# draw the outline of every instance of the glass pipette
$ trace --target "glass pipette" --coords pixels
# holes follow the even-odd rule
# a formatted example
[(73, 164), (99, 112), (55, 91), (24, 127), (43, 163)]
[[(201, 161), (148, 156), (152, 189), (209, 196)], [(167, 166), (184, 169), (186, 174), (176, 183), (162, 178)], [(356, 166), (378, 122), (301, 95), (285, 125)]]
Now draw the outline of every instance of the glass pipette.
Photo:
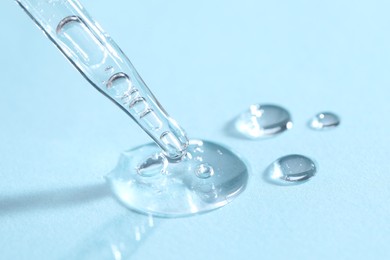
[(16, 0), (19, 4), (79, 71), (94, 87), (115, 103), (131, 117), (156, 142), (138, 147), (123, 153), (116, 168), (106, 177), (116, 197), (127, 207), (137, 211), (167, 217), (185, 216), (209, 211), (224, 206), (240, 194), (245, 189), (248, 177), (247, 167), (239, 157), (224, 147), (212, 142), (197, 140), (188, 141), (184, 131), (165, 111), (147, 87), (125, 55), (114, 42), (88, 14), (77, 0)]
[(72, 0), (16, 0), (19, 4), (79, 71), (94, 87), (109, 98), (127, 113), (160, 147), (169, 159), (180, 159), (185, 153), (188, 142), (185, 132), (165, 111), (153, 95), (139, 75), (127, 57), (115, 43), (88, 14), (79, 2)]

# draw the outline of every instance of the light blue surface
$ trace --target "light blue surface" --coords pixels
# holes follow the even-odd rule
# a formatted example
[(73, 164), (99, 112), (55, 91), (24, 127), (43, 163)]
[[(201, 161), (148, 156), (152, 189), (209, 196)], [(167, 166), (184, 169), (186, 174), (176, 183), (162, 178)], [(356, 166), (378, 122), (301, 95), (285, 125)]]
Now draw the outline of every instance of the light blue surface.
[[(123, 49), (154, 93), (168, 111), (187, 131), (190, 137), (209, 139), (227, 145), (246, 158), (251, 169), (248, 189), (230, 205), (208, 214), (182, 219), (150, 219), (125, 210), (112, 198), (104, 185), (103, 176), (114, 167), (121, 151), (149, 142), (148, 137), (121, 111), (89, 85), (32, 23), (30, 19), (13, 1), (0, 1), (1, 56), (0, 139), (0, 259), (82, 259), (89, 256), (93, 259), (124, 259), (282, 259), (389, 259), (390, 225), (389, 123), (390, 43), (389, 1), (225, 1), (126, 1), (83, 1), (92, 15)], [(292, 130), (275, 138), (262, 141), (243, 140), (230, 136), (225, 129), (226, 124), (249, 105), (257, 102), (283, 104), (292, 114), (295, 124)], [(275, 186), (263, 180), (263, 171), (274, 159), (290, 153), (299, 153), (315, 158), (319, 165), (318, 175), (303, 185), (288, 187)], [(328, 110), (338, 113), (342, 119), (340, 127), (331, 131), (317, 132), (307, 128), (307, 122), (315, 113)]]

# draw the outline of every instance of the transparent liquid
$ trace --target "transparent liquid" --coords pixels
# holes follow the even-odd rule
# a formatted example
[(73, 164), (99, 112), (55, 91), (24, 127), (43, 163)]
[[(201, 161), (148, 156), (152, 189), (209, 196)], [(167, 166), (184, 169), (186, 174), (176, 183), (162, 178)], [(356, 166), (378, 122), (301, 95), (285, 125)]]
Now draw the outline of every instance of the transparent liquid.
[(291, 185), (303, 183), (314, 177), (317, 171), (317, 167), (314, 161), (306, 156), (300, 155), (288, 155), (278, 159), (269, 166), (265, 172), (265, 176), (267, 180), (275, 184), (282, 185)]
[(336, 127), (340, 124), (340, 118), (336, 114), (329, 112), (321, 112), (323, 113), (319, 113), (312, 118), (309, 123), (310, 127), (313, 129), (319, 130), (330, 129)]
[(269, 137), (283, 132), (288, 129), (292, 128), (292, 120), (289, 112), (285, 109), (279, 106), (275, 105), (267, 105), (255, 104), (251, 105), (249, 109), (238, 116), (235, 121), (235, 125), (236, 131), (244, 137), (253, 139), (260, 138)]
[(225, 148), (210, 142), (194, 141), (190, 143), (183, 129), (166, 112), (148, 88), (128, 59), (115, 43), (88, 14), (77, 0), (60, 1), (34, 0), (16, 0), (20, 5), (86, 79), (97, 89), (122, 109), (153, 139), (155, 143), (136, 148), (122, 155), (118, 165), (107, 178), (115, 194), (122, 203), (130, 208), (141, 212), (170, 217), (189, 215), (208, 211), (225, 205), (244, 190), (248, 176), (247, 169), (241, 159)]
[(179, 162), (171, 162), (165, 158), (157, 144), (150, 144), (138, 147), (122, 154), (117, 167), (106, 177), (117, 198), (127, 207), (133, 210), (165, 217), (176, 217), (202, 213), (224, 206), (236, 197), (245, 189), (248, 179), (248, 171), (244, 162), (236, 155), (224, 147), (208, 141), (193, 140), (189, 143), (186, 156)]

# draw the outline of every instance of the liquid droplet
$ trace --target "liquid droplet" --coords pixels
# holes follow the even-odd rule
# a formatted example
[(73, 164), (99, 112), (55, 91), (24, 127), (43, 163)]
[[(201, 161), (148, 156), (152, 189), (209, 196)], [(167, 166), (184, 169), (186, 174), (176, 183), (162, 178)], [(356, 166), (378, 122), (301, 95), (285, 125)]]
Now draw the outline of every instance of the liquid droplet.
[(200, 178), (205, 179), (209, 178), (214, 175), (214, 170), (212, 166), (211, 166), (207, 163), (203, 163), (199, 165), (196, 170), (196, 175)]
[[(166, 217), (187, 216), (209, 211), (226, 205), (244, 191), (248, 180), (248, 170), (246, 164), (236, 155), (228, 149), (220, 145), (211, 142), (199, 140), (191, 140), (187, 148), (187, 155), (179, 161), (172, 161), (167, 159), (166, 165), (161, 163), (160, 159), (151, 155), (160, 154), (164, 157), (160, 147), (153, 143), (135, 148), (123, 154), (117, 166), (107, 177), (110, 187), (118, 199), (127, 207), (138, 211)], [(147, 178), (144, 174), (153, 175)], [(202, 153), (196, 152), (201, 149)]]
[(130, 79), (128, 75), (124, 73), (120, 72), (111, 76), (108, 80), (107, 85), (106, 83), (107, 90), (110, 95), (115, 98), (121, 98), (126, 97), (131, 90), (132, 88), (132, 84)]
[(277, 134), (281, 133), (288, 129), (292, 129), (292, 120), (290, 114), (287, 110), (282, 107), (275, 105), (267, 105), (255, 104), (250, 106), (248, 110), (239, 115), (235, 121), (235, 127), (238, 132), (245, 137), (253, 139), (266, 137), (273, 136)]
[(269, 166), (265, 172), (267, 180), (275, 184), (282, 185), (289, 185), (300, 184), (307, 181), (315, 175), (317, 171), (317, 167), (313, 160), (305, 156), (301, 155), (288, 155), (278, 159)]
[(167, 159), (160, 153), (156, 153), (141, 161), (142, 163), (137, 167), (136, 168), (137, 173), (141, 176), (146, 177), (156, 176), (156, 175), (164, 173), (166, 170), (168, 163)]
[(321, 112), (323, 113), (319, 113), (312, 118), (309, 123), (310, 127), (313, 129), (320, 130), (333, 128), (339, 125), (340, 123), (340, 119), (336, 114), (329, 112)]

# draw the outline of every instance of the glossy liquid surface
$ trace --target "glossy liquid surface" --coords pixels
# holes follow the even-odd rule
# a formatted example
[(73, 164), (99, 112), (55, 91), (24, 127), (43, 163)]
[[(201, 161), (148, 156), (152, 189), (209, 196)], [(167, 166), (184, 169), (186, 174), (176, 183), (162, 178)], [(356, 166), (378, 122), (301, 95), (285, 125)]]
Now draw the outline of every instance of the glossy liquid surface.
[(312, 118), (309, 123), (309, 126), (313, 129), (318, 130), (322, 130), (329, 129), (337, 127), (340, 123), (340, 119), (339, 116), (331, 112), (321, 112), (323, 113), (319, 113)]
[(229, 203), (245, 189), (248, 179), (248, 170), (244, 162), (236, 155), (226, 148), (217, 144), (208, 141), (192, 140), (188, 147), (186, 156), (179, 162), (171, 163), (162, 155), (159, 147), (154, 144), (144, 145), (123, 153), (117, 166), (106, 178), (118, 200), (127, 207), (134, 210), (165, 217), (177, 217), (203, 213), (221, 207)]
[(300, 184), (305, 182), (314, 177), (317, 172), (317, 166), (313, 160), (305, 156), (301, 155), (294, 154), (281, 157), (272, 163), (267, 169), (265, 173), (265, 176), (268, 181), (280, 185), (291, 185)]
[(248, 110), (245, 111), (236, 118), (235, 123), (236, 132), (247, 138), (254, 139), (268, 137), (281, 133), (288, 129), (292, 128), (292, 120), (290, 114), (287, 110), (282, 107), (275, 105), (263, 104), (255, 104), (250, 106)]

